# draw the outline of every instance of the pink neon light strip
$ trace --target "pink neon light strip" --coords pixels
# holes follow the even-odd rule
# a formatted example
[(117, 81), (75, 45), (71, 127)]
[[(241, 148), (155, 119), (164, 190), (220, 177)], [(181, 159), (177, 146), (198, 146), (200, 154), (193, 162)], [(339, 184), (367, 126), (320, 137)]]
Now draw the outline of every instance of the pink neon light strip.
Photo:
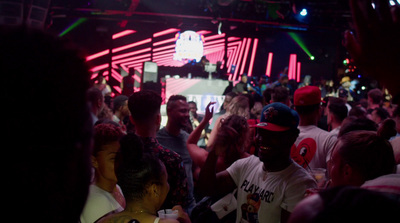
[[(130, 66), (134, 64), (140, 64), (140, 68), (142, 65), (141, 63), (148, 61), (150, 61), (150, 58), (143, 58), (145, 59), (136, 60), (129, 62), (123, 63), (124, 65), (129, 66)], [(135, 68), (137, 67), (136, 65)]]
[(240, 73), (239, 75), (244, 73), (244, 71), (246, 64), (248, 56), (248, 54), (250, 46), (252, 40), (253, 39), (249, 38), (247, 43), (246, 45), (245, 52), (243, 57), (243, 61), (241, 66)]
[(244, 46), (246, 40), (244, 39), (239, 42), (237, 43), (239, 43), (233, 54), (232, 59), (232, 63), (230, 64), (234, 65), (237, 65), (238, 56), (240, 52), (241, 48), (242, 50), (242, 45)]
[(122, 77), (117, 71), (113, 70), (112, 69), (111, 76), (119, 82), (121, 83), (122, 79)]
[(231, 72), (231, 65), (232, 65), (234, 60), (234, 56), (238, 50), (239, 47), (237, 46), (229, 48), (228, 49), (228, 60), (227, 62), (228, 72)]
[(219, 43), (224, 43), (225, 41), (225, 39), (221, 39), (219, 40), (218, 40), (210, 42), (207, 42), (203, 45), (206, 46), (207, 46)]
[(273, 53), (271, 52), (269, 52), (268, 57), (267, 65), (266, 70), (266, 76), (270, 77), (271, 75), (271, 70), (273, 57)]
[(300, 82), (300, 78), (301, 64), (300, 62), (297, 62), (297, 76), (296, 81), (299, 82)]
[(151, 38), (146, 39), (141, 41), (126, 45), (121, 47), (115, 48), (112, 50), (112, 53), (114, 53), (130, 48), (134, 47), (147, 43), (151, 42)]
[(154, 49), (153, 48), (153, 52), (157, 52), (168, 49), (176, 47), (175, 46), (175, 44), (170, 44), (172, 45), (166, 45), (168, 46), (161, 47)]
[(202, 30), (195, 32), (200, 35), (205, 35), (206, 34), (213, 33), (211, 31), (205, 30)]
[(109, 54), (110, 50), (108, 49), (103, 51), (102, 51), (91, 55), (87, 57), (86, 56), (86, 61), (89, 61), (102, 56)]
[(209, 49), (204, 49), (204, 54), (207, 55), (207, 58), (208, 60), (210, 55), (208, 54), (212, 54), (212, 53), (224, 51), (224, 47), (223, 46), (221, 47), (216, 47)]
[(116, 39), (124, 36), (132, 34), (136, 32), (135, 30), (127, 30), (120, 32), (113, 35), (112, 34), (112, 39)]
[(219, 47), (223, 47), (224, 48), (225, 47), (224, 43), (219, 43), (215, 44), (207, 46), (204, 47), (205, 51), (207, 48), (208, 50)]
[(154, 46), (158, 46), (166, 43), (173, 42), (177, 39), (173, 38), (170, 38), (170, 39), (163, 40), (163, 41), (156, 42), (152, 45)]
[(296, 77), (296, 63), (297, 55), (295, 54), (290, 54), (289, 64), (288, 71), (288, 77), (289, 81), (291, 79), (295, 79)]
[(109, 67), (109, 64), (107, 63), (105, 64), (104, 64), (94, 67), (91, 69), (90, 70), (91, 72), (95, 72)]
[(227, 60), (226, 64), (228, 68), (228, 72), (231, 72), (231, 66), (233, 62), (233, 56), (237, 50), (237, 49), (236, 45), (235, 47), (228, 48), (228, 62)]
[(120, 95), (122, 91), (120, 87), (118, 86), (113, 86), (114, 90), (115, 89)]
[(171, 33), (180, 31), (180, 29), (172, 28), (159, 32), (153, 34), (153, 37), (157, 37)]
[(241, 42), (242, 41), (238, 41), (234, 42), (228, 43), (228, 48), (230, 46), (234, 46), (240, 44)]
[(238, 37), (228, 37), (228, 41), (233, 41), (240, 40), (240, 38)]
[(256, 37), (254, 40), (253, 46), (252, 53), (249, 66), (248, 75), (248, 76), (252, 76), (252, 74), (254, 63), (256, 52), (257, 50), (258, 40)]
[(237, 63), (233, 63), (237, 65), (234, 75), (232, 80), (235, 81), (237, 78), (237, 74), (239, 70), (240, 66), (238, 65), (241, 63), (241, 59), (243, 54), (243, 51), (246, 45), (247, 38), (244, 38), (242, 43), (243, 43), (241, 48), (240, 50), (239, 57), (237, 59)]
[(170, 49), (172, 50), (167, 50), (155, 53), (153, 53), (153, 57), (155, 56), (164, 55), (162, 54), (167, 54), (172, 55), (175, 51), (175, 49)]
[[(116, 60), (126, 57), (129, 57), (133, 55), (142, 54), (140, 53), (150, 52), (151, 50), (151, 48), (145, 48), (145, 49), (134, 51), (129, 53), (121, 54), (117, 56), (113, 56), (112, 59), (113, 61)], [(127, 58), (130, 59), (132, 58)]]
[(225, 33), (222, 34), (218, 35), (220, 34), (209, 36), (204, 38), (205, 41), (207, 41), (220, 38), (224, 38), (225, 37)]
[(90, 78), (91, 80), (97, 77), (98, 75), (98, 73), (93, 73)]
[(133, 57), (129, 57), (129, 58), (117, 61), (113, 61), (113, 64), (117, 64), (131, 61), (135, 61), (139, 59), (145, 58), (149, 58), (150, 59), (151, 54), (149, 53), (145, 54), (144, 54), (137, 56)]
[(173, 57), (172, 55), (165, 54), (167, 55), (162, 55), (155, 57), (153, 57), (154, 62), (156, 60), (167, 59), (171, 59), (172, 61)]

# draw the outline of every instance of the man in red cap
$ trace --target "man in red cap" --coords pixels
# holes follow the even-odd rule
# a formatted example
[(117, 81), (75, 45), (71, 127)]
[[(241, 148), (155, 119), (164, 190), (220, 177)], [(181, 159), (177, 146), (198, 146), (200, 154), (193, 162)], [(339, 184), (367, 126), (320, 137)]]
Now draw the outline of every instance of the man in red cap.
[(297, 112), (282, 103), (277, 102), (268, 105), (263, 108), (259, 124), (255, 125), (258, 131), (257, 136), (258, 157), (253, 155), (249, 157), (238, 160), (225, 170), (218, 173), (215, 171), (216, 163), (220, 154), (224, 154), (225, 146), (217, 143), (213, 145), (205, 163), (201, 170), (198, 183), (198, 189), (206, 195), (221, 196), (237, 189), (237, 199), (236, 222), (287, 222), (288, 219), (295, 205), (304, 198), (306, 190), (316, 188), (316, 182), (309, 173), (290, 158), (290, 154), (291, 148), (299, 133), (298, 127), (299, 119)]
[(295, 143), (296, 148), (293, 148), (291, 156), (294, 160), (305, 168), (322, 168), (327, 169), (327, 162), (329, 158), (330, 151), (333, 147), (336, 141), (337, 137), (324, 130), (317, 127), (318, 120), (320, 116), (321, 90), (315, 86), (306, 86), (297, 89), (294, 94), (294, 101), (295, 109), (298, 113), (300, 117), (299, 129), (300, 133)]

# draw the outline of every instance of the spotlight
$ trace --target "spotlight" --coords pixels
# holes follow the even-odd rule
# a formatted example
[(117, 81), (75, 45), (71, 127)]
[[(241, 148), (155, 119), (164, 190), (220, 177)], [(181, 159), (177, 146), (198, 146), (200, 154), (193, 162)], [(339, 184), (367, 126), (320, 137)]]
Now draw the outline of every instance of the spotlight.
[(303, 8), (300, 12), (301, 17), (302, 16), (306, 16), (307, 14), (307, 9)]
[(310, 56), (310, 60), (314, 60), (316, 58), (314, 56)]

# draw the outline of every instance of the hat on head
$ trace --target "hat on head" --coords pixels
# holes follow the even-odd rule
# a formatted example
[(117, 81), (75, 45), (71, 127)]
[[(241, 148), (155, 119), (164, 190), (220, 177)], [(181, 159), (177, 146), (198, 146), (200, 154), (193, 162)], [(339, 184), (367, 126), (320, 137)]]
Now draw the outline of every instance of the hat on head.
[(275, 102), (268, 105), (264, 107), (261, 114), (260, 123), (256, 125), (250, 126), (253, 127), (265, 129), (271, 131), (284, 131), (297, 128), (299, 121), (299, 117), (296, 111), (290, 108), (284, 104), (279, 102)]
[(342, 78), (340, 82), (340, 84), (343, 84), (345, 82), (350, 82), (351, 81), (349, 76), (346, 76)]
[(297, 106), (302, 106), (319, 104), (321, 101), (321, 91), (318, 87), (314, 86), (306, 86), (304, 87), (298, 88), (294, 93), (294, 105)]

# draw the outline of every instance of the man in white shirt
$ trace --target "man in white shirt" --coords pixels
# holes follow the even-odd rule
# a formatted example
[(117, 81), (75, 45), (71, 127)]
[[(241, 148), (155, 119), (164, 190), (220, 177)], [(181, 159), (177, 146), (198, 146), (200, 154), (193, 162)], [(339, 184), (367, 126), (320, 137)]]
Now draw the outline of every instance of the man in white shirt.
[(291, 148), (299, 133), (297, 127), (299, 122), (299, 118), (296, 111), (281, 103), (273, 103), (264, 107), (260, 119), (260, 123), (254, 126), (258, 129), (257, 138), (257, 143), (259, 158), (253, 155), (247, 158), (238, 160), (225, 170), (218, 173), (215, 172), (216, 163), (219, 155), (223, 153), (226, 148), (221, 144), (215, 143), (209, 154), (200, 174), (198, 184), (200, 191), (207, 195), (223, 195), (237, 189), (237, 201), (236, 222), (286, 222), (295, 205), (304, 198), (306, 190), (317, 187), (316, 183), (312, 176), (303, 168), (293, 161), (290, 157)]
[(337, 138), (335, 135), (331, 135), (326, 131), (317, 127), (318, 120), (320, 116), (320, 112), (321, 92), (319, 88), (315, 86), (306, 86), (296, 90), (294, 94), (294, 101), (295, 109), (298, 113), (300, 117), (300, 121), (299, 128), (300, 132), (299, 136), (295, 142), (295, 148), (293, 148), (291, 156), (294, 160), (305, 168), (322, 168), (327, 169), (327, 162), (329, 158), (330, 151), (333, 147)]
[(332, 135), (333, 135), (337, 136), (338, 134), (343, 121), (347, 116), (348, 112), (348, 109), (343, 99), (334, 97), (330, 97), (325, 111), (327, 116), (327, 123), (329, 126), (331, 136)]

